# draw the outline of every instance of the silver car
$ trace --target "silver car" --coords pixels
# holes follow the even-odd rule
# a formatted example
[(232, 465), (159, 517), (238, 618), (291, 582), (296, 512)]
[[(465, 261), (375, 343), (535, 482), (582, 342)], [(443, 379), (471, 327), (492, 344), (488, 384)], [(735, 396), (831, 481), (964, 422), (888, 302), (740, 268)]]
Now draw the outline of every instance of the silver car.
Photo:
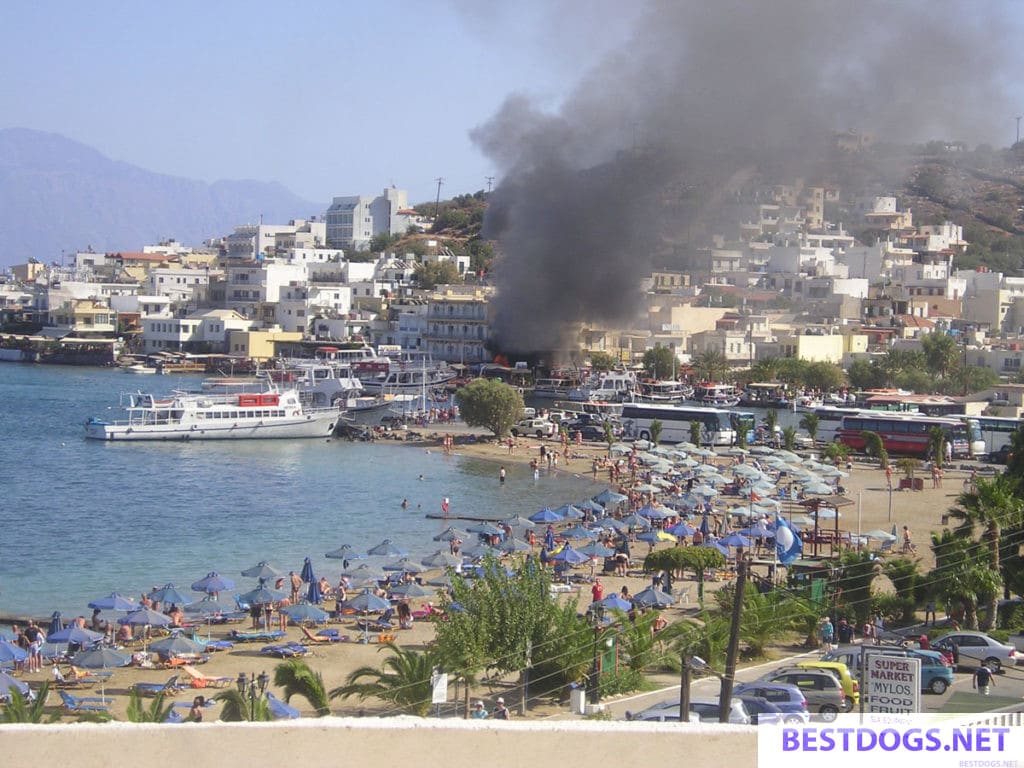
[(931, 644), (931, 648), (946, 653), (950, 653), (959, 665), (969, 662), (985, 663), (995, 673), (999, 673), (1004, 665), (1013, 666), (1019, 661), (1016, 649), (1012, 646), (1000, 642), (981, 632), (971, 631), (957, 631), (942, 636)]
[[(678, 698), (658, 703), (640, 712), (635, 713), (627, 712), (626, 719), (634, 721), (663, 722), (679, 722), (679, 708), (680, 702)], [(714, 722), (719, 722), (719, 704), (718, 699), (704, 699), (698, 698), (690, 701), (690, 721), (707, 723)], [(751, 719), (741, 699), (733, 698), (730, 705), (729, 724), (750, 725)]]

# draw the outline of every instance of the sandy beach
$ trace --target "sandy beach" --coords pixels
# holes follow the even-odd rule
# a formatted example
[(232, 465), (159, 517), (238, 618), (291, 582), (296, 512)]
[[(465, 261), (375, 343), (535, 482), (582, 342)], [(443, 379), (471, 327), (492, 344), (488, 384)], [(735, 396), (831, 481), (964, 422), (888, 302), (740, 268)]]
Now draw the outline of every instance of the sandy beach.
[[(851, 532), (910, 527), (923, 570), (933, 567), (928, 532), (942, 527), (942, 518), (962, 490), (963, 480), (969, 476), (969, 468), (946, 468), (942, 488), (932, 488), (932, 481), (924, 471), (917, 475), (925, 478), (923, 491), (893, 491), (891, 519), (885, 472), (876, 467), (857, 461), (849, 478), (843, 480), (847, 497), (855, 503), (843, 508), (839, 526), (842, 531)], [(487, 438), (485, 432), (460, 425), (431, 426), (421, 432), (422, 440), (394, 441), (394, 451), (442, 450), (443, 435), (448, 432), (456, 438), (452, 453), (494, 461), (496, 485), (500, 465), (525, 464), (538, 457), (541, 440), (519, 438), (511, 454), (506, 443)], [(379, 666), (384, 657), (379, 642), (359, 643), (360, 633), (350, 620), (333, 626), (351, 641), (310, 645), (306, 661), (321, 674), (328, 690), (342, 684), (351, 671), (363, 665)], [(236, 644), (233, 649), (217, 652), (200, 669), (205, 675), (235, 678), (242, 672), (251, 675), (266, 671), (271, 677), (278, 660), (260, 655), (259, 650), (265, 643)], [(128, 688), (137, 681), (163, 683), (176, 671), (131, 667), (116, 669), (103, 694), (113, 699), (111, 709), (117, 719), (125, 719)], [(571, 447), (573, 455), (567, 465), (563, 460), (557, 472), (592, 478), (592, 458), (606, 456), (606, 447), (602, 443)], [(405, 647), (423, 647), (434, 635), (429, 621), (416, 621), (411, 629), (396, 631), (396, 642)], [(379, 703), (354, 699), (333, 701), (332, 710), (337, 715), (379, 714), (386, 711)], [(604, 577), (605, 594), (616, 592), (625, 584), (633, 593), (649, 585), (649, 579), (637, 576), (628, 578)], [(474, 698), (482, 698), (490, 704), (505, 690), (500, 685), (473, 691)], [(212, 627), (211, 636), (217, 639), (226, 638), (231, 629), (248, 630), (249, 620), (239, 624)], [(188, 689), (173, 697), (178, 702), (190, 701), (193, 695), (215, 695), (216, 688)], [(565, 710), (554, 705), (532, 708), (530, 717), (544, 717)], [(667, 610), (666, 619), (675, 620), (696, 606), (684, 603)], [(35, 687), (51, 674), (46, 666), (42, 672), (20, 676)], [(677, 582), (677, 594), (689, 591), (693, 601), (697, 592), (693, 582)], [(609, 485), (606, 469), (593, 482), (595, 494)], [(291, 702), (305, 717), (313, 714), (305, 700), (296, 698)], [(299, 641), (304, 638), (300, 628), (288, 627), (287, 641)], [(585, 585), (577, 597), (584, 606), (590, 603), (589, 589)], [(647, 545), (634, 546), (634, 564), (640, 561)], [(86, 691), (71, 691), (79, 695), (100, 695), (99, 687)], [(719, 460), (724, 467), (734, 460), (722, 455)], [(412, 600), (414, 611), (427, 599)], [(469, 435), (477, 436), (476, 442), (467, 442)], [(554, 441), (544, 441), (547, 446), (558, 447)], [(831, 528), (833, 520), (822, 522)], [(892, 478), (898, 485), (899, 473)], [(333, 608), (331, 600), (324, 607)]]

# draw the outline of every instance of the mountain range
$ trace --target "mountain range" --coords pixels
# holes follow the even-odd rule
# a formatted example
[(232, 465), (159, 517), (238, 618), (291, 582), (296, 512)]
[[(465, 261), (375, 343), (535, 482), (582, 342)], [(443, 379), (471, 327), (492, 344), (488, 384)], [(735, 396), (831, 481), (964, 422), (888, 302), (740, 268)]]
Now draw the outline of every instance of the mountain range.
[(152, 172), (125, 162), (112, 160), (90, 147), (57, 134), (19, 128), (0, 129), (0, 268), (34, 259), (43, 262), (60, 261), (62, 252), (72, 253), (90, 247), (99, 252), (142, 250), (142, 246), (171, 238), (195, 247), (210, 238), (230, 234), (236, 225), (257, 222), (261, 214), (266, 222), (285, 223), (291, 219), (321, 215), (327, 206), (302, 199), (278, 183), (247, 180), (227, 180), (210, 183)]

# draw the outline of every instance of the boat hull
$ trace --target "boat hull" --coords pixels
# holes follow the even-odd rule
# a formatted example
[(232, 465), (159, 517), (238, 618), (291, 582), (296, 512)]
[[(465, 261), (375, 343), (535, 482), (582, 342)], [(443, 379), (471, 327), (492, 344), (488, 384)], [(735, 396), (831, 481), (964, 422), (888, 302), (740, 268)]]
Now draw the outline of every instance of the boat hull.
[(230, 423), (212, 425), (180, 424), (123, 424), (104, 422), (95, 418), (85, 424), (86, 439), (109, 441), (182, 441), (205, 440), (283, 439), (329, 437), (333, 432), (340, 413), (334, 412), (314, 413), (270, 421), (265, 420), (239, 419)]

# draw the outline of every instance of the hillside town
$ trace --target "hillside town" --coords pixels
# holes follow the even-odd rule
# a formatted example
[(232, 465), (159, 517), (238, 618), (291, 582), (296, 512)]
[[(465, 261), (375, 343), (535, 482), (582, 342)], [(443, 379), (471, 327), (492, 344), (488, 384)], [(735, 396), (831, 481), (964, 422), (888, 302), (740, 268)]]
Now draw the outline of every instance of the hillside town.
[[(737, 191), (732, 226), (706, 247), (692, 247), (670, 267), (640, 275), (644, 299), (632, 322), (612, 325), (584, 312), (572, 334), (574, 349), (544, 350), (547, 368), (569, 363), (584, 364), (593, 353), (603, 353), (620, 366), (636, 365), (654, 348), (667, 348), (682, 373), (701, 374), (694, 361), (717, 361), (711, 377), (729, 381), (737, 370), (773, 373), (779, 361), (791, 359), (837, 366), (850, 373), (850, 385), (862, 388), (903, 383), (885, 372), (895, 356), (920, 350), (936, 334), (953, 340), (947, 381), (911, 379), (908, 388), (924, 392), (942, 385), (945, 395), (984, 392), (998, 415), (1018, 416), (1021, 409), (1024, 312), (1024, 279), (980, 268), (958, 269), (958, 262), (971, 247), (956, 220), (924, 225), (894, 196), (847, 197), (841, 189), (796, 183)], [(406, 191), (391, 187), (376, 196), (336, 197), (324, 214), (282, 223), (245, 224), (198, 247), (167, 240), (133, 252), (97, 253), (87, 249), (46, 264), (45, 257), (12, 267), (0, 286), (4, 359), (113, 364), (120, 360), (205, 360), (222, 356), (239, 365), (270, 360), (283, 351), (329, 343), (357, 343), (422, 351), (437, 361), (470, 366), (493, 362), (498, 352), (490, 346), (491, 299), (500, 288), (485, 269), (474, 270), (460, 242), (431, 235), (433, 221), (409, 206)], [(379, 236), (416, 247), (408, 252), (370, 252)], [(871, 243), (856, 239), (850, 231), (872, 233)], [(439, 275), (449, 282), (437, 283), (425, 275)]]

